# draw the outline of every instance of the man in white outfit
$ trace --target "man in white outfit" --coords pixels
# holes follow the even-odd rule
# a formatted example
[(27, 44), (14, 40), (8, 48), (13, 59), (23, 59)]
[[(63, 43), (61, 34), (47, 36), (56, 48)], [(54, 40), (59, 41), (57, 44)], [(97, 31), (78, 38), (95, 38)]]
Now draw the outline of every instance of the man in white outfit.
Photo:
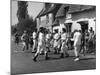
[(37, 37), (36, 39), (37, 35), (36, 31), (35, 30), (32, 34), (33, 42), (32, 53), (35, 52), (36, 52), (37, 42)]
[(60, 35), (57, 30), (56, 32), (55, 30), (55, 33), (53, 37), (54, 41), (53, 46), (54, 50), (54, 54), (57, 54), (59, 52), (60, 44)]
[(50, 51), (50, 47), (51, 47), (50, 43), (51, 39), (51, 33), (48, 31), (50, 30), (46, 31), (45, 40), (46, 44), (46, 48), (48, 51), (49, 53)]
[(46, 61), (48, 58), (48, 56), (47, 51), (45, 47), (45, 31), (41, 28), (39, 33), (38, 40), (38, 45), (37, 50), (34, 57), (33, 56), (33, 61), (38, 61), (36, 59), (40, 53), (42, 49), (44, 52)]
[(74, 61), (78, 61), (79, 59), (79, 53), (81, 46), (81, 40), (82, 36), (80, 32), (78, 31), (80, 30), (75, 30), (74, 37), (73, 35), (74, 45), (74, 49), (75, 57), (76, 57)]
[(68, 41), (67, 36), (66, 29), (63, 28), (63, 33), (61, 35), (61, 51), (60, 52), (61, 56), (59, 57), (63, 58), (65, 53), (66, 57), (70, 56), (69, 55), (67, 52), (67, 39)]
[(29, 40), (28, 37), (29, 39), (27, 32), (28, 31), (24, 31), (24, 32), (21, 37), (22, 42), (23, 46), (23, 52), (26, 48), (28, 51), (28, 44)]

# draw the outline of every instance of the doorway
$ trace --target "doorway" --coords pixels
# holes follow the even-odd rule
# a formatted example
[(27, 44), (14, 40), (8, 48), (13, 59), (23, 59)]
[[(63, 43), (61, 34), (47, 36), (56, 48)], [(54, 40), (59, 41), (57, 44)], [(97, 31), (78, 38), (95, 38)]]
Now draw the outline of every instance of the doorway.
[(82, 33), (85, 33), (86, 29), (88, 32), (88, 21), (82, 21), (78, 22), (81, 26)]

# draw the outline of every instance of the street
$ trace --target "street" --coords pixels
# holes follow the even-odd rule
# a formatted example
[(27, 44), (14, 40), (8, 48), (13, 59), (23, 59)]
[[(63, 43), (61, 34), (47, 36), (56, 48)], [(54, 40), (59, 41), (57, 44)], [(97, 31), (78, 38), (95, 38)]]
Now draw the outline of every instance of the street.
[(13, 40), (11, 43), (11, 73), (12, 75), (19, 74), (23, 74), (36, 73), (51, 72), (66, 71), (71, 71), (80, 70), (84, 70), (95, 69), (96, 67), (96, 56), (94, 55), (89, 55), (89, 54), (85, 56), (80, 57), (81, 60), (76, 62), (74, 60), (74, 55), (73, 50), (72, 50), (68, 52), (70, 55), (70, 57), (66, 58), (62, 58), (58, 57), (61, 55), (57, 54), (53, 54), (51, 51), (49, 54), (49, 60), (45, 60), (43, 55), (41, 55), (37, 58), (37, 62), (34, 62), (32, 59), (33, 54), (34, 56), (34, 52), (32, 55), (31, 50), (31, 49), (26, 51), (22, 51), (21, 45), (18, 46), (14, 44)]

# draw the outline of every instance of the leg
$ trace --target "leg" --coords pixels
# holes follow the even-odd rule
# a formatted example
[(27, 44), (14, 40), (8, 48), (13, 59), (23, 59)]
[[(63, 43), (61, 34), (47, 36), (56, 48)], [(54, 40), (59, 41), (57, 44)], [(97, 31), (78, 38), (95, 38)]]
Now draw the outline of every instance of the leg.
[(26, 49), (28, 50), (29, 49), (28, 44), (30, 43), (26, 42)]
[(79, 55), (80, 45), (78, 45), (74, 46), (75, 60), (73, 61), (78, 61), (79, 59)]
[(26, 47), (26, 43), (24, 42), (22, 43), (23, 47), (23, 51), (24, 51)]
[(60, 54), (61, 54), (60, 57), (60, 58), (64, 58), (64, 42), (62, 42)]
[(34, 39), (33, 42), (32, 52), (35, 52), (35, 47), (36, 41)]
[(41, 48), (42, 47), (38, 45), (37, 52), (36, 51), (34, 58), (33, 56), (33, 61), (37, 62), (35, 61), (38, 61), (36, 59), (38, 56), (40, 52)]
[(45, 60), (48, 60), (48, 51), (45, 51)]

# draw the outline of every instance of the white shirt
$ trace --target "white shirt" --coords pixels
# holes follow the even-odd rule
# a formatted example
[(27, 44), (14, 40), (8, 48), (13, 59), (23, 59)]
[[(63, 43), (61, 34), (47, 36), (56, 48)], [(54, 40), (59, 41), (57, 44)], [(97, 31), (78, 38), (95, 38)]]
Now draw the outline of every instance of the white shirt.
[(42, 45), (40, 46), (44, 45), (44, 38), (45, 40), (44, 34), (40, 32), (39, 34), (38, 41), (38, 45)]
[(73, 40), (74, 38), (74, 46), (79, 45), (81, 45), (81, 40), (82, 36), (80, 32), (75, 32), (74, 35)]
[(46, 39), (50, 39), (51, 38), (51, 34), (46, 34)]
[(36, 37), (36, 32), (32, 32), (34, 33), (32, 35), (34, 40)]
[(62, 41), (63, 40), (66, 40), (67, 36), (67, 33), (63, 33), (61, 36)]
[(60, 36), (59, 33), (57, 33), (54, 35), (54, 39), (59, 39)]
[(40, 32), (39, 35), (39, 40), (43, 40), (44, 38), (44, 34)]

